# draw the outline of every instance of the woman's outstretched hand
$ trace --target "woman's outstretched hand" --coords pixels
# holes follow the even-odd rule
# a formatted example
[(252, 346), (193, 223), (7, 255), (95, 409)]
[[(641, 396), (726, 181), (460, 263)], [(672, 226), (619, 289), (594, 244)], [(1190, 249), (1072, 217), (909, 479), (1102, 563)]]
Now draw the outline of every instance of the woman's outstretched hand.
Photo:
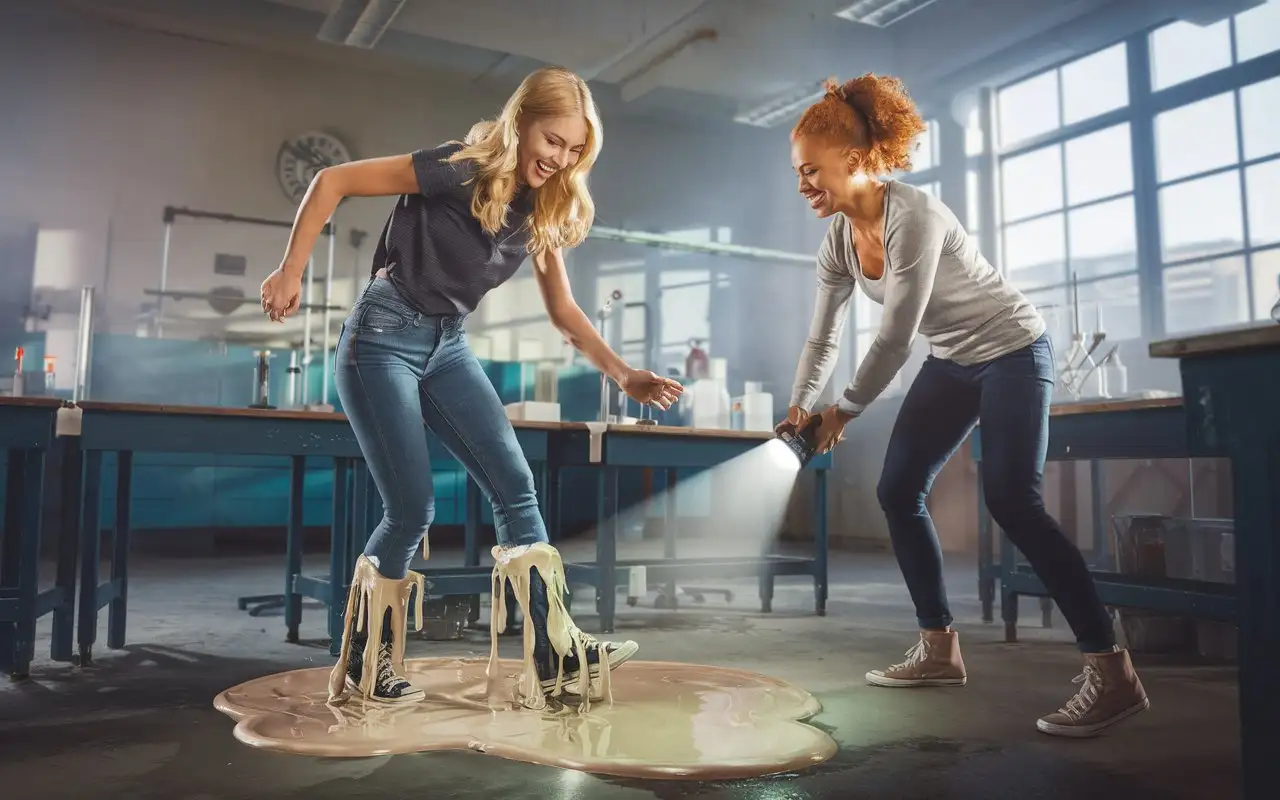
[(273, 322), (283, 322), (284, 318), (296, 312), (300, 304), (301, 288), (301, 273), (295, 274), (281, 265), (266, 278), (261, 286), (261, 298), (263, 310)]
[(647, 370), (629, 369), (622, 378), (618, 385), (627, 396), (638, 402), (667, 410), (678, 401), (684, 390), (683, 386), (673, 379), (665, 378)]

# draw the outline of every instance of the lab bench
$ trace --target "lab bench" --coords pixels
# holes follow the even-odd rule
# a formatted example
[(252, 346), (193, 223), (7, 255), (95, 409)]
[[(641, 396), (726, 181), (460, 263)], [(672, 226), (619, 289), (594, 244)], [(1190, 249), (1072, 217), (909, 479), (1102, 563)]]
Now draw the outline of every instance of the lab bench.
[(1280, 325), (1268, 323), (1150, 344), (1151, 357), (1179, 359), (1183, 395), (1188, 399), (1182, 432), (1192, 457), (1225, 455), (1230, 459), (1234, 493), (1235, 601), (1238, 631), (1238, 661), (1242, 762), (1242, 796), (1248, 800), (1273, 796), (1280, 781), (1280, 731), (1274, 724), (1280, 716), (1280, 686), (1275, 679), (1280, 657)]
[[(14, 678), (25, 678), (35, 654), (35, 629), (38, 618), (53, 613), (53, 632), (50, 655), (54, 661), (71, 661), (74, 610), (76, 555), (74, 538), (65, 534), (60, 523), (67, 499), (61, 479), (64, 463), (78, 454), (58, 434), (58, 415), (65, 403), (53, 398), (4, 397), (0, 399), (0, 448), (7, 452), (3, 529), (0, 539), (0, 668)], [(39, 562), (43, 536), (58, 532), (57, 563), (54, 586), (40, 590)]]
[[(1051, 408), (1047, 460), (1065, 462), (1090, 461), (1092, 508), (1092, 550), (1087, 554), (1101, 600), (1107, 605), (1224, 621), (1235, 620), (1234, 590), (1229, 585), (1172, 579), (1154, 580), (1119, 574), (1114, 568), (1110, 536), (1111, 529), (1104, 500), (1106, 493), (1103, 466), (1105, 460), (1190, 458), (1199, 455), (1223, 455), (1222, 450), (1194, 450), (1185, 429), (1187, 416), (1181, 397), (1167, 398), (1103, 400), (1060, 404)], [(1007, 536), (1001, 535), (999, 560), (994, 559), (994, 524), (983, 498), (981, 427), (972, 434), (972, 457), (979, 465), (979, 589), (984, 621), (992, 621), (995, 598), (998, 590), (1006, 641), (1017, 641), (1018, 596), (1041, 597), (1043, 626), (1050, 626), (1052, 605), (1042, 581), (1028, 567), (1018, 564), (1017, 552)]]
[[(132, 469), (134, 453), (197, 453), (207, 455), (247, 455), (287, 457), (291, 465), (283, 594), (240, 598), (242, 606), (279, 599), (284, 608), (287, 641), (298, 642), (303, 598), (317, 599), (329, 608), (328, 628), (337, 654), (351, 569), (375, 521), (376, 494), (351, 427), (344, 415), (325, 412), (87, 402), (77, 404), (80, 433), (77, 440), (83, 455), (83, 474), (70, 474), (64, 477), (83, 498), (80, 532), (71, 534), (80, 541), (80, 587), (77, 621), (77, 643), (82, 664), (91, 660), (101, 608), (108, 607), (108, 647), (123, 648), (126, 634)], [(302, 572), (303, 496), (308, 459), (332, 461), (333, 481), (329, 574), (313, 577)], [(117, 463), (110, 579), (100, 582), (102, 458), (114, 451)], [(460, 569), (424, 570), (431, 595), (460, 595), (488, 591), (490, 570), (474, 566)], [(557, 427), (546, 423), (516, 423), (517, 436), (531, 462), (544, 464), (549, 431)], [(468, 552), (478, 551), (478, 526), (474, 518), (467, 519)]]

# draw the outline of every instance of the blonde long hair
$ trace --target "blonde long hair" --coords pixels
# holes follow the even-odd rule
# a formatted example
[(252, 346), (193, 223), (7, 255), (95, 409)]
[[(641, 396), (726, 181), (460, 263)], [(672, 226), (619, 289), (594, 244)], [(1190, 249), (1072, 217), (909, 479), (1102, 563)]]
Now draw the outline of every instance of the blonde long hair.
[(583, 153), (573, 165), (554, 174), (534, 194), (532, 215), (528, 223), (530, 230), (529, 252), (539, 252), (554, 248), (575, 246), (585, 239), (594, 219), (595, 207), (587, 185), (587, 176), (602, 148), (602, 128), (598, 112), (586, 82), (572, 71), (551, 66), (528, 75), (507, 101), (497, 119), (481, 121), (472, 127), (458, 152), (449, 157), (449, 163), (472, 160), (476, 166), (471, 212), (488, 234), (496, 235), (505, 224), (508, 208), (517, 191), (518, 124), (523, 117), (542, 118), (582, 114), (587, 122), (587, 140)]

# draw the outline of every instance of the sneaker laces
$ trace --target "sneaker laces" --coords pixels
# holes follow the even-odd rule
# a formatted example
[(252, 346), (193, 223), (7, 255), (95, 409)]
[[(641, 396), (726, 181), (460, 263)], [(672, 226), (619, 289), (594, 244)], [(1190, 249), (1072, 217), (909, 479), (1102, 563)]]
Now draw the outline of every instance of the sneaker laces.
[(575, 626), (571, 629), (571, 633), (574, 638), (581, 643), (584, 650), (588, 650), (599, 647), (600, 643), (594, 636), (582, 631)]
[(378, 689), (389, 690), (394, 688), (396, 684), (401, 682), (408, 683), (407, 679), (397, 674), (394, 668), (391, 645), (383, 643), (380, 647), (378, 653), (376, 679)]
[(911, 648), (905, 652), (907, 659), (906, 661), (892, 666), (890, 671), (899, 671), (922, 664), (926, 660), (928, 653), (928, 643), (922, 638)]
[(1083, 672), (1072, 680), (1073, 684), (1083, 684), (1077, 694), (1072, 697), (1059, 712), (1074, 720), (1080, 719), (1085, 716), (1097, 701), (1102, 687), (1102, 676), (1100, 671), (1092, 665), (1086, 665)]

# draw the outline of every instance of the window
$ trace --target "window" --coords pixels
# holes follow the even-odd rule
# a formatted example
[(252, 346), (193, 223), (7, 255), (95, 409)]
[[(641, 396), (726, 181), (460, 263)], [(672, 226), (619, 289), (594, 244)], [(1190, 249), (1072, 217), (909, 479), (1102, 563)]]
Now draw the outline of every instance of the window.
[[(1141, 316), (1139, 304), (1139, 280), (1135, 271), (1125, 275), (1086, 283), (1082, 280), (1080, 284), (1080, 302), (1082, 318), (1086, 330), (1096, 330), (1099, 324), (1106, 331), (1108, 339), (1118, 341), (1135, 339), (1141, 335)], [(1100, 358), (1102, 354), (1095, 353), (1095, 358)]]
[(1124, 123), (1070, 140), (1065, 145), (1066, 167), (1066, 195), (1068, 203), (1075, 205), (1131, 192), (1133, 188), (1132, 150), (1129, 123)]
[(1058, 72), (1053, 70), (999, 90), (997, 96), (998, 140), (1002, 148), (1018, 142), (1054, 131), (1061, 126)]
[(1280, 106), (1280, 76), (1244, 87), (1240, 92), (1241, 116), (1241, 126), (1245, 160), (1252, 160), (1280, 153), (1280, 125), (1276, 121), (1277, 110)]
[(977, 235), (980, 229), (981, 210), (980, 212), (981, 190), (980, 173), (975, 169), (968, 169), (966, 173), (966, 228), (971, 235)]
[(690, 340), (699, 339), (713, 356), (714, 352), (710, 347), (710, 325), (711, 271), (707, 269), (670, 269), (659, 273), (661, 329), (659, 339), (663, 360), (668, 363), (677, 363), (683, 369), (684, 359), (688, 352)]
[(981, 120), (981, 109), (976, 107), (968, 113), (965, 128), (965, 150), (966, 156), (974, 156), (981, 155), (985, 148), (985, 137)]
[[(1002, 89), (997, 94), (998, 140), (1001, 148), (1050, 133), (1065, 125), (1073, 125), (1129, 105), (1128, 84), (1127, 45), (1121, 42)], [(981, 137), (979, 129), (971, 154), (981, 152)], [(977, 127), (976, 115), (970, 118), (969, 127)]]
[(1271, 310), (1280, 300), (1280, 249), (1271, 249), (1253, 254), (1252, 263), (1253, 280), (1252, 289), (1254, 301), (1254, 319), (1265, 320), (1270, 316)]
[(1066, 240), (1062, 214), (1055, 214), (1051, 216), (1006, 226), (1004, 230), (1003, 264), (1010, 280), (1020, 288), (1033, 289), (1050, 285), (1061, 285), (1064, 281), (1066, 270)]
[(1185, 21), (1174, 22), (1152, 32), (1150, 40), (1152, 89), (1158, 91), (1231, 66), (1232, 62), (1230, 20), (1224, 20), (1212, 25), (1201, 27)]
[(1235, 15), (1236, 53), (1237, 61), (1242, 62), (1280, 50), (1280, 3), (1276, 0), (1271, 1)]
[[(1108, 335), (1114, 339), (1132, 338), (1141, 331), (1131, 123), (1126, 120), (1027, 151), (1016, 152), (999, 158), (1000, 194), (1000, 262), (1009, 278), (1042, 309), (1059, 349), (1069, 343), (1072, 323), (1068, 290), (1074, 280), (1079, 282), (1081, 314), (1103, 314)], [(1061, 95), (1061, 123), (1071, 126), (1129, 106), (1126, 43), (1120, 43), (1056, 68), (1045, 75), (1055, 76)], [(1035, 124), (1005, 120), (1018, 130), (1046, 127), (1048, 116), (1034, 108)], [(1001, 114), (1013, 115), (1012, 105)]]
[[(1280, 251), (1273, 249), (1280, 244), (1280, 126), (1274, 120), (1274, 104), (1280, 101), (1280, 77), (1272, 77), (1166, 111), (1156, 117), (1158, 193), (1161, 257), (1165, 264), (1165, 309), (1167, 331), (1176, 332), (1238, 324), (1269, 318)], [(1238, 16), (1234, 30), (1238, 36), (1242, 28)], [(1261, 8), (1275, 14), (1273, 2)], [(1237, 110), (1242, 124), (1236, 128)]]
[[(1207, 26), (1175, 21), (996, 90), (993, 141), (997, 170), (994, 247), (1001, 270), (1041, 308), (1057, 344), (1071, 333), (1070, 286), (1078, 280), (1082, 319), (1091, 327), (1099, 309), (1110, 340), (1139, 334), (1140, 308), (1164, 308), (1164, 330), (1145, 333), (1184, 332), (1268, 318), (1280, 294), (1280, 115), (1280, 0), (1271, 0)], [(976, 230), (981, 189), (982, 109), (971, 111), (965, 127), (970, 231)], [(1139, 215), (1150, 206), (1155, 215), (1152, 248), (1137, 236)], [(1150, 129), (1155, 152), (1133, 152), (1133, 145)], [(1129, 74), (1130, 56), (1145, 47), (1147, 64), (1134, 63), (1138, 82)], [(1143, 284), (1139, 277), (1160, 269), (1163, 280)]]
[(1071, 211), (1067, 217), (1069, 268), (1082, 280), (1137, 269), (1136, 227), (1133, 196), (1129, 195), (1116, 200), (1091, 205)]
[(1280, 159), (1260, 163), (1249, 168), (1245, 172), (1249, 245), (1254, 247), (1265, 245), (1280, 243)]
[(1002, 262), (1011, 280), (1025, 291), (1067, 285), (1073, 273), (1083, 282), (1127, 272), (1137, 273), (1137, 258), (1131, 142), (1128, 122), (1002, 160), (1003, 251)]
[(1239, 173), (1234, 170), (1161, 188), (1159, 197), (1162, 256), (1166, 262), (1186, 260), (1207, 255), (1239, 250), (1243, 245), (1243, 226), (1240, 205)]
[(1062, 116), (1064, 124), (1071, 125), (1129, 105), (1128, 87), (1127, 48), (1123, 42), (1061, 67)]
[(1187, 265), (1167, 268), (1164, 273), (1164, 300), (1165, 328), (1168, 333), (1176, 333), (1231, 324), (1249, 317), (1247, 265), (1243, 256), (1201, 261)]
[(1003, 160), (1001, 164), (1001, 190), (1002, 220), (1014, 221), (1060, 209), (1063, 203), (1063, 183), (1061, 145), (1052, 146)]
[(1226, 93), (1161, 113), (1155, 117), (1155, 133), (1158, 179), (1163, 182), (1208, 171), (1236, 163), (1238, 158), (1236, 130), (1234, 93)]
[(1150, 36), (1152, 90), (1159, 91), (1188, 81), (1280, 50), (1280, 0), (1270, 0), (1232, 17), (1205, 27), (1182, 21), (1171, 23), (1152, 32)]
[(938, 127), (936, 120), (926, 120), (926, 130), (917, 137), (915, 149), (912, 154), (912, 172), (921, 172), (932, 169), (938, 166), (940, 162)]

